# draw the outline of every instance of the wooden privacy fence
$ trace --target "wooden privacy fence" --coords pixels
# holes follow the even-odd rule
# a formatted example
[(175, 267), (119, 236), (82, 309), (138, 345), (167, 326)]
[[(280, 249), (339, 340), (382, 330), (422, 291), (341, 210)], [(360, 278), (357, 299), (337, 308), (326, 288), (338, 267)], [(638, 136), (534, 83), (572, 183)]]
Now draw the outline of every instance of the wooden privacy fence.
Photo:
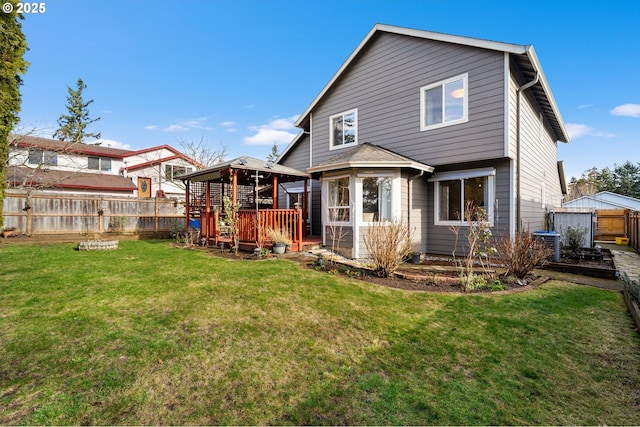
[(595, 238), (596, 240), (607, 241), (615, 241), (615, 237), (625, 237), (627, 233), (627, 217), (629, 210), (625, 209), (596, 209), (597, 223), (597, 228)]
[(28, 193), (11, 191), (7, 193), (4, 202), (4, 228), (15, 227), (16, 231), (29, 235), (68, 234), (97, 234), (108, 232), (135, 234), (158, 233), (168, 233), (178, 228), (185, 228), (184, 206), (176, 201), (162, 198), (136, 198), (109, 196), (51, 193)]
[(630, 240), (629, 244), (635, 248), (636, 250), (640, 250), (640, 211), (630, 211), (628, 214), (628, 220), (627, 218), (628, 226), (628, 236)]

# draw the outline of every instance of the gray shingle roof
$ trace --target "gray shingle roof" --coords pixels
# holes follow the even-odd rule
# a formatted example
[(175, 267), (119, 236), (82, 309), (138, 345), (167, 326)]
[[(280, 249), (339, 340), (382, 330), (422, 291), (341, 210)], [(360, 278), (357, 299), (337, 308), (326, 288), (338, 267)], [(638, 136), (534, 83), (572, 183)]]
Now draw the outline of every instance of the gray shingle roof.
[(389, 150), (373, 144), (367, 143), (363, 143), (353, 148), (345, 150), (329, 159), (320, 163), (313, 167), (308, 169), (308, 173), (314, 173), (326, 171), (359, 167), (373, 167), (377, 168), (390, 167), (397, 167), (415, 169), (431, 173), (434, 169), (433, 167), (398, 154)]

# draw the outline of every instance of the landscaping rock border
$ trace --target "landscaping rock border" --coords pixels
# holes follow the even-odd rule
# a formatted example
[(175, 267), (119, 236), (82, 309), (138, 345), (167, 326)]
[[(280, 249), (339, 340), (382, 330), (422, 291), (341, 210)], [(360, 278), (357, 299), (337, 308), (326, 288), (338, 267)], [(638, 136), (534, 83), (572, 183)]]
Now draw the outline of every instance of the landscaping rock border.
[(118, 248), (119, 240), (91, 240), (89, 241), (82, 241), (78, 243), (77, 249), (81, 251), (86, 250), (114, 250)]

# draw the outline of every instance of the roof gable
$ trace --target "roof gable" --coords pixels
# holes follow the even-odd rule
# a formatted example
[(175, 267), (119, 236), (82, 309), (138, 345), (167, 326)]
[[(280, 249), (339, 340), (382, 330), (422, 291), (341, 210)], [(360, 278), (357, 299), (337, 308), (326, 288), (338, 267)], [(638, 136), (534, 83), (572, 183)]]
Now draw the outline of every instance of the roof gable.
[(297, 120), (295, 126), (305, 128), (308, 123), (310, 114), (316, 106), (332, 88), (357, 57), (372, 41), (378, 33), (390, 33), (405, 36), (456, 44), (508, 53), (517, 58), (515, 63), (521, 71), (521, 74), (527, 77), (532, 76), (530, 82), (536, 77), (536, 82), (531, 89), (543, 113), (547, 118), (555, 133), (558, 141), (569, 142), (569, 137), (560, 114), (532, 45), (518, 45), (473, 38), (380, 24), (376, 24), (365, 37)]

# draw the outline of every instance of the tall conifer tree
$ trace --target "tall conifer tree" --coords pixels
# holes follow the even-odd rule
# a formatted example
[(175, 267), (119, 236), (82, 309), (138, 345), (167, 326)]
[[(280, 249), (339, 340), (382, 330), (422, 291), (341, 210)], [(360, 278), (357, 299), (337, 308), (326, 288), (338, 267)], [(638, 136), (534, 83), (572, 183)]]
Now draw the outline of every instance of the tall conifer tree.
[(69, 141), (75, 143), (84, 143), (86, 139), (90, 138), (99, 139), (101, 135), (100, 133), (92, 133), (86, 132), (87, 126), (101, 119), (100, 118), (90, 119), (89, 114), (88, 107), (94, 100), (90, 100), (84, 103), (82, 92), (87, 87), (81, 78), (77, 80), (77, 89), (75, 90), (68, 87), (67, 105), (66, 106), (69, 114), (62, 114), (58, 120), (59, 129), (57, 129), (53, 136), (62, 141)]
[(21, 75), (25, 73), (29, 64), (24, 59), (24, 55), (27, 49), (27, 43), (21, 28), (20, 20), (24, 17), (16, 13), (16, 0), (5, 0), (4, 3), (13, 5), (12, 11), (8, 13), (4, 10), (0, 14), (0, 135), (0, 228), (4, 224), (3, 209), (3, 204), (5, 192), (7, 186), (6, 169), (9, 147), (9, 135), (19, 120), (18, 114), (21, 106), (21, 96), (19, 88), (22, 83)]

